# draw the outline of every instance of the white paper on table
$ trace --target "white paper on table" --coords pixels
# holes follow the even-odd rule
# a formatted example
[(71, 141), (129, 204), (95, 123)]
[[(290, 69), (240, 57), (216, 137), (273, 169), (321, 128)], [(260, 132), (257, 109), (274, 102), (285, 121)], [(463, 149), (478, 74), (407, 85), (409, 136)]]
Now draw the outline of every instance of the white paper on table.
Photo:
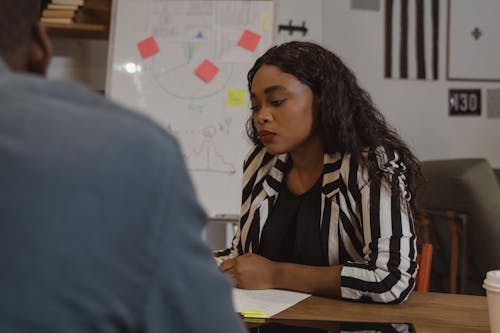
[(233, 302), (237, 312), (248, 311), (261, 311), (265, 313), (268, 318), (288, 308), (306, 298), (312, 295), (311, 294), (275, 289), (253, 290), (246, 290), (235, 288), (233, 288)]

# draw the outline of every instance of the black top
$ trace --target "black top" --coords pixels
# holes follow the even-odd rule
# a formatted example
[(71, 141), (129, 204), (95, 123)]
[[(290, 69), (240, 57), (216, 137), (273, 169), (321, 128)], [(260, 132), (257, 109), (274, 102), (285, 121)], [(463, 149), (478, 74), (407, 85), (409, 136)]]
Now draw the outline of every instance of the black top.
[(328, 257), (321, 249), (320, 228), (319, 222), (321, 211), (321, 176), (316, 183), (306, 192), (300, 195), (296, 195), (290, 192), (285, 184), (279, 193), (277, 200), (270, 213), (269, 218), (262, 231), (259, 247), (259, 253), (263, 256), (273, 261), (298, 263), (307, 265), (324, 266), (328, 266)]

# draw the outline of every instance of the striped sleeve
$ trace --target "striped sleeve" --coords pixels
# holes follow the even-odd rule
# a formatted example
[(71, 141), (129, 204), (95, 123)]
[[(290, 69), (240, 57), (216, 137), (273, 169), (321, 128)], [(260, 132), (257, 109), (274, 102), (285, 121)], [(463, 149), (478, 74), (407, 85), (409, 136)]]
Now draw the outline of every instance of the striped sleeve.
[[(378, 160), (381, 170), (388, 175), (388, 179), (384, 178), (380, 181), (371, 180), (364, 186), (356, 188), (356, 193), (351, 193), (351, 201), (358, 196), (361, 222), (363, 233), (363, 261), (349, 261), (343, 264), (341, 275), (341, 294), (343, 298), (357, 300), (382, 303), (400, 303), (406, 300), (409, 294), (414, 289), (414, 279), (416, 272), (416, 237), (412, 217), (407, 204), (406, 198), (405, 167), (399, 162), (398, 155), (388, 151), (383, 153), (383, 158)], [(402, 190), (404, 202), (401, 202), (401, 196), (391, 191), (393, 187), (398, 187)]]

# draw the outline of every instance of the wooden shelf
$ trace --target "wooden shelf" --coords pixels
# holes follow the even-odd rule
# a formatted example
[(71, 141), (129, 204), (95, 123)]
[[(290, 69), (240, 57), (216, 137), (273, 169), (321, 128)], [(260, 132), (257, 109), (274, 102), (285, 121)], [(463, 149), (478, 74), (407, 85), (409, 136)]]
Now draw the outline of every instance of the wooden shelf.
[(73, 23), (69, 24), (59, 23), (46, 23), (46, 25), (48, 32), (51, 37), (77, 38), (88, 39), (109, 39), (109, 28), (107, 25), (99, 24), (95, 24)]

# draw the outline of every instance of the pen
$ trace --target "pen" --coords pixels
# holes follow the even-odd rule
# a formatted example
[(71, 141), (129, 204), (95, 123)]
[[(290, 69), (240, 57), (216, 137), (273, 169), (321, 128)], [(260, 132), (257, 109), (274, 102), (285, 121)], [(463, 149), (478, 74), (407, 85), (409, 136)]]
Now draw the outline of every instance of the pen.
[(223, 259), (219, 257), (213, 257), (214, 260), (219, 267), (220, 265), (223, 261)]
[(267, 318), (267, 314), (266, 313), (262, 311), (250, 310), (243, 310), (245, 311), (241, 311), (240, 313), (243, 318), (250, 318), (261, 319), (265, 319)]

